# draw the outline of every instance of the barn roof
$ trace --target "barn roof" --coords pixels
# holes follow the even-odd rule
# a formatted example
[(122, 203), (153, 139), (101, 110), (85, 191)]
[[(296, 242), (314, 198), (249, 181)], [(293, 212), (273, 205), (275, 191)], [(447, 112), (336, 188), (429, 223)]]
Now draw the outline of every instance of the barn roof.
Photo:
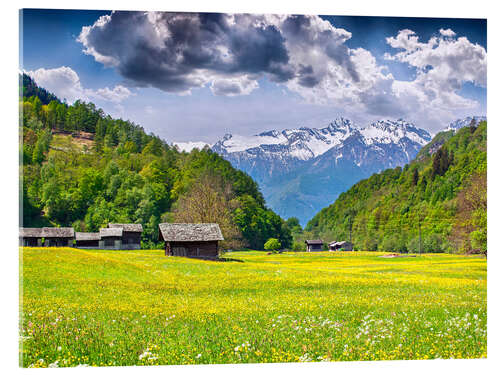
[(90, 232), (92, 233), (82, 232), (76, 232), (75, 235), (76, 240), (79, 241), (98, 240), (100, 240), (100, 233)]
[(74, 229), (71, 227), (43, 227), (42, 230), (42, 237), (57, 238), (65, 238), (74, 237)]
[(101, 238), (104, 237), (121, 237), (123, 234), (123, 228), (100, 228), (100, 232), (99, 233)]
[(30, 238), (36, 237), (34, 238), (40, 237), (41, 239), (42, 235), (42, 228), (28, 228), (20, 227), (19, 233), (19, 237), (28, 238), (32, 237)]
[(108, 226), (110, 228), (123, 228), (123, 231), (130, 232), (142, 232), (143, 230), (142, 224), (129, 223), (125, 224), (121, 223), (109, 223)]
[(323, 243), (323, 241), (321, 240), (306, 240), (305, 243), (309, 245), (316, 245), (314, 244), (322, 245)]
[(218, 224), (214, 223), (199, 223), (195, 224), (191, 223), (159, 223), (160, 234), (160, 238), (167, 242), (180, 242), (203, 241), (223, 241), (224, 239)]

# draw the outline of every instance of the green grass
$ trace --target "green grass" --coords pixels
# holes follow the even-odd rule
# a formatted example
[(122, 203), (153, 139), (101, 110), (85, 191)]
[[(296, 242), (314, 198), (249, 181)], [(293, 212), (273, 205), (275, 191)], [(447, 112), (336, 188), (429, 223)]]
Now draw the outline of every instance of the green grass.
[(88, 365), (92, 366), (117, 365), (274, 362), (448, 358), (477, 358), (486, 356), (486, 258), (436, 254), (405, 258), (380, 258), (381, 253), (288, 253), (271, 255), (261, 252), (236, 252), (225, 255), (244, 262), (215, 262), (164, 256), (162, 250), (138, 251), (90, 251), (73, 249), (22, 248), (21, 365), (27, 367)]

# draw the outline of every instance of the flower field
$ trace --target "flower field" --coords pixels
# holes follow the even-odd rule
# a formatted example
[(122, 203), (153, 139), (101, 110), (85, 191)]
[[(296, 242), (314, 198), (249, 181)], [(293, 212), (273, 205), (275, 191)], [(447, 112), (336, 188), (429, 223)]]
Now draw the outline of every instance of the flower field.
[(381, 253), (287, 253), (271, 255), (261, 252), (233, 252), (225, 256), (239, 261), (215, 262), (164, 256), (162, 250), (120, 251), (93, 251), (68, 248), (21, 248), (21, 293), (20, 360), (23, 367), (41, 367), (280, 362), (451, 358), (477, 358), (486, 356), (487, 339), (486, 282), (486, 259), (481, 257), (434, 254), (404, 258), (380, 258)]

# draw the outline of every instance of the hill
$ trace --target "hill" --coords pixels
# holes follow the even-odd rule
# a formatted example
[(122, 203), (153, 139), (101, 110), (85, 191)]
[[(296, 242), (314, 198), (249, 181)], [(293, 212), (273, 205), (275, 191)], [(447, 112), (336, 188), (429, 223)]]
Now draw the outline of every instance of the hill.
[(321, 210), (305, 227), (310, 236), (318, 236), (325, 240), (347, 240), (352, 236), (352, 241), (357, 249), (410, 252), (425, 251), (446, 251), (453, 252), (477, 250), (486, 252), (486, 177), (487, 163), (486, 152), (487, 124), (484, 120), (477, 127), (474, 123), (469, 126), (437, 134), (429, 144), (422, 148), (413, 161), (402, 168), (388, 169), (359, 182), (347, 191), (341, 194), (333, 204)]
[[(21, 221), (20, 225), (28, 227), (45, 225), (71, 226), (78, 231), (95, 231), (110, 222), (141, 223), (144, 227), (143, 246), (156, 246), (158, 223), (165, 221), (202, 222), (210, 221), (219, 223), (226, 239), (222, 247), (249, 247), (260, 249), (269, 237), (278, 238), (285, 247), (291, 245), (291, 235), (284, 221), (267, 207), (257, 184), (249, 175), (232, 167), (230, 163), (208, 149), (183, 154), (155, 135), (146, 133), (142, 127), (131, 122), (112, 118), (92, 103), (77, 101), (71, 106), (50, 95), (27, 76), (23, 74), (23, 95), (20, 99), (21, 122), (20, 127)], [(202, 209), (190, 203), (200, 200), (195, 193), (204, 190), (206, 199), (210, 199), (210, 209)]]

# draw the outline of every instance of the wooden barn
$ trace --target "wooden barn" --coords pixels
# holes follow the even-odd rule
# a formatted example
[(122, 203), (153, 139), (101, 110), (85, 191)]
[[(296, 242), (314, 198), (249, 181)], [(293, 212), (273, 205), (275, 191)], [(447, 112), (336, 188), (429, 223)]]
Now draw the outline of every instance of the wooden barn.
[(305, 243), (306, 243), (307, 251), (308, 252), (318, 251), (322, 251), (323, 249), (323, 241), (321, 240), (306, 240)]
[(161, 223), (159, 226), (159, 240), (165, 241), (165, 255), (192, 257), (207, 259), (214, 259), (218, 257), (219, 249), (218, 242), (224, 239), (218, 224), (214, 223), (201, 223), (197, 224), (183, 223)]
[(346, 241), (334, 242), (336, 241), (329, 243), (329, 247), (330, 251), (353, 251), (353, 244), (350, 242)]
[(101, 228), (99, 232), (100, 237), (99, 244), (99, 248), (101, 249), (116, 250), (120, 250), (122, 247), (122, 242), (123, 228)]
[(74, 235), (74, 229), (71, 227), (43, 227), (42, 230), (42, 236), (44, 239), (44, 247), (73, 247)]
[(42, 247), (42, 228), (25, 228), (21, 227), (19, 233), (19, 246), (36, 247)]
[(108, 224), (108, 228), (122, 228), (123, 232), (122, 233), (122, 249), (127, 249), (134, 250), (141, 249), (141, 236), (143, 229), (142, 224), (129, 224), (113, 223)]
[(94, 249), (98, 249), (99, 247), (99, 242), (101, 238), (99, 233), (75, 232), (76, 247), (81, 248)]

